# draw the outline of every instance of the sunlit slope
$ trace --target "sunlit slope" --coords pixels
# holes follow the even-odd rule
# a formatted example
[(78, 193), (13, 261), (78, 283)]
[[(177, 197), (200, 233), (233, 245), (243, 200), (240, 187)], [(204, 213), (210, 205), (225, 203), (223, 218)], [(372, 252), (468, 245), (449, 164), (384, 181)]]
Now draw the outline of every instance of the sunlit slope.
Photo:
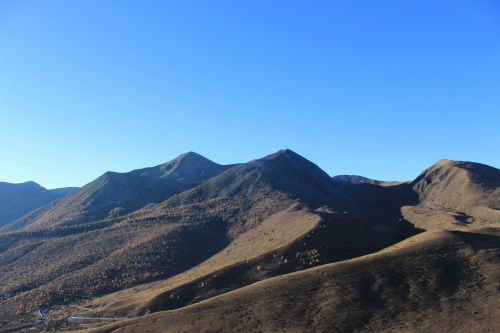
[(435, 332), (499, 332), (500, 305), (498, 301), (500, 286), (500, 237), (496, 236), (452, 231), (430, 231), (411, 238), (378, 253), (347, 261), (322, 266), (266, 280), (184, 308), (152, 314), (102, 327), (91, 332), (254, 332), (258, 331), (267, 332)]
[(473, 229), (500, 225), (500, 170), (489, 166), (478, 163), (442, 160), (426, 170), (409, 185), (415, 191), (419, 198), (418, 204), (407, 206), (402, 208), (403, 216), (420, 228), (427, 229)]

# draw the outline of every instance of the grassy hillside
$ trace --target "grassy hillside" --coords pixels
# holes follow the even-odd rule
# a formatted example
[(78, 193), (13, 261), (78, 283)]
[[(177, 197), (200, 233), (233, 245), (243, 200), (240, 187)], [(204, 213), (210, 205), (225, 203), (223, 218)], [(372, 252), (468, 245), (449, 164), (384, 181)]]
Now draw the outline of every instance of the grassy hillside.
[[(57, 223), (49, 227), (32, 228), (0, 235), (0, 318), (10, 318), (4, 326), (0, 319), (0, 330), (19, 326), (25, 317), (37, 330), (48, 329), (63, 330), (81, 328), (80, 324), (69, 324), (68, 317), (76, 311), (67, 304), (83, 306), (86, 315), (101, 317), (130, 317), (196, 308), (196, 304), (207, 304), (282, 276), (299, 271), (316, 272), (315, 266), (332, 267), (335, 289), (319, 289), (333, 299), (353, 298), (359, 301), (361, 308), (351, 305), (350, 311), (361, 316), (366, 310), (382, 320), (369, 318), (370, 327), (364, 318), (353, 317), (353, 326), (347, 326), (348, 316), (334, 316), (341, 322), (324, 319), (335, 314), (327, 312), (318, 319), (309, 313), (309, 324), (293, 322), (288, 326), (278, 320), (286, 314), (269, 309), (270, 315), (247, 313), (237, 299), (230, 298), (226, 305), (236, 311), (249, 319), (236, 326), (241, 332), (253, 328), (269, 331), (283, 324), (291, 330), (346, 331), (399, 330), (389, 318), (400, 316), (406, 330), (425, 331), (412, 317), (424, 316), (423, 309), (445, 303), (453, 310), (433, 309), (439, 319), (424, 321), (438, 324), (461, 309), (453, 299), (433, 297), (442, 290), (444, 297), (456, 293), (446, 286), (447, 274), (458, 280), (449, 282), (464, 287), (463, 293), (492, 305), (482, 292), (476, 295), (473, 281), (460, 273), (476, 261), (495, 274), (497, 221), (493, 218), (498, 206), (498, 169), (472, 163), (443, 161), (426, 170), (412, 182), (388, 184), (333, 179), (314, 164), (290, 150), (284, 150), (260, 159), (233, 166), (193, 187), (167, 198), (161, 202), (147, 205), (127, 214), (80, 222)], [(312, 299), (294, 293), (284, 305), (301, 308), (291, 314), (325, 311), (332, 305), (335, 312), (342, 314), (341, 303), (333, 303), (317, 294)], [(49, 309), (51, 321), (43, 325), (35, 324), (35, 311), (40, 307)], [(354, 258), (353, 267), (345, 275), (329, 264)], [(311, 278), (315, 274), (301, 276), (312, 285), (298, 287), (306, 291), (331, 282)], [(424, 230), (435, 229), (372, 257), (367, 255), (384, 249)], [(265, 310), (273, 301), (262, 294), (256, 303)], [(157, 176), (172, 172), (149, 168), (139, 173)], [(479, 235), (456, 232), (437, 232), (441, 230), (460, 229), (491, 234)], [(444, 220), (444, 216), (461, 216), (466, 214), (469, 223), (462, 223), (460, 219)], [(213, 329), (226, 331), (231, 326), (215, 321)], [(436, 285), (417, 278), (415, 274), (426, 274)], [(167, 170), (190, 170), (190, 163), (179, 169), (180, 164)], [(177, 327), (189, 329), (191, 318)], [(386, 301), (385, 289), (391, 295), (402, 295)], [(361, 264), (366, 266), (363, 272), (357, 269)], [(416, 306), (409, 308), (404, 299)], [(177, 172), (177, 180), (186, 178)], [(301, 304), (293, 306), (293, 298)], [(354, 288), (349, 288), (348, 281), (352, 281)], [(344, 281), (344, 275), (354, 279)], [(195, 331), (203, 326), (191, 326)], [(278, 304), (276, 311), (285, 307)], [(483, 258), (489, 252), (493, 257)]]
[(483, 164), (468, 162), (442, 160), (426, 170), (409, 185), (417, 194), (419, 198), (418, 204), (405, 207), (402, 210), (404, 216), (418, 227), (425, 229), (468, 229), (483, 228), (498, 225), (500, 218), (500, 170)]
[[(118, 313), (137, 314), (185, 305), (273, 276), (314, 266), (366, 254), (395, 243), (417, 232), (411, 225), (400, 220), (398, 205), (380, 212), (362, 207), (349, 195), (343, 193), (321, 169), (291, 151), (282, 151), (264, 158), (233, 167), (199, 186), (172, 197), (161, 203), (149, 206), (123, 217), (51, 229), (10, 233), (0, 236), (0, 304), (5, 316), (32, 311), (38, 307), (73, 302), (85, 297), (92, 297), (150, 282), (154, 282), (141, 301), (136, 302), (136, 290), (122, 291), (123, 298), (131, 297), (128, 302), (110, 303), (108, 309)], [(237, 270), (239, 275), (220, 288), (208, 288), (200, 293), (191, 291), (196, 282), (212, 272)], [(191, 296), (183, 298), (182, 302), (164, 302), (163, 297), (169, 290), (180, 287), (181, 293)]]
[(411, 238), (390, 248), (368, 256), (323, 266), (266, 280), (190, 306), (176, 310), (160, 312), (102, 327), (89, 332), (215, 332), (312, 332), (496, 332), (500, 330), (500, 307), (498, 301), (500, 286), (500, 236), (451, 232), (427, 232)]

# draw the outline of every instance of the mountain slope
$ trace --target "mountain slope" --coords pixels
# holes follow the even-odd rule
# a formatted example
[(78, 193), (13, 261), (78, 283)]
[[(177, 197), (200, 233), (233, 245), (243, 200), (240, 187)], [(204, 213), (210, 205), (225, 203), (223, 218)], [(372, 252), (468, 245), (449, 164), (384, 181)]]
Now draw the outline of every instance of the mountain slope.
[(317, 332), (494, 332), (500, 331), (500, 307), (498, 301), (500, 286), (500, 236), (456, 232), (427, 232), (409, 239), (381, 252), (355, 259), (323, 266), (266, 280), (184, 308), (157, 313), (112, 324), (87, 332), (187, 332), (254, 332), (258, 331)]
[(63, 187), (65, 188), (61, 188), (51, 189), (48, 191), (58, 198), (63, 197), (72, 193), (73, 193), (80, 189), (77, 187)]
[(34, 230), (47, 227), (66, 226), (104, 219), (118, 217), (143, 207), (148, 204), (160, 202), (168, 197), (197, 185), (203, 181), (218, 174), (231, 166), (219, 165), (195, 153), (190, 152), (160, 166), (136, 170), (125, 173), (108, 172), (62, 200), (44, 207), (21, 218), (4, 230), (14, 230), (22, 228), (29, 230)]
[(498, 225), (500, 218), (500, 170), (493, 167), (477, 163), (443, 160), (427, 169), (412, 182), (408, 185), (418, 196), (418, 204), (410, 206), (403, 207), (402, 211), (404, 216), (418, 227), (426, 229), (436, 229), (455, 228), (469, 229), (480, 228)]
[(40, 207), (69, 194), (75, 191), (77, 188), (69, 188), (48, 190), (34, 182), (28, 182), (19, 184), (15, 184), (0, 182), (0, 227), (18, 218), (32, 210)]
[[(464, 180), (459, 170), (441, 172), (448, 175), (448, 178), (434, 175), (441, 163), (423, 172), (414, 182), (382, 186), (371, 183), (333, 179), (335, 183), (330, 189), (333, 194), (334, 202), (327, 200), (333, 196), (324, 196), (322, 203), (331, 208), (335, 207), (354, 211), (357, 213), (350, 216), (352, 224), (369, 231), (374, 239), (381, 241), (380, 233), (389, 233), (394, 237), (411, 234), (410, 230), (405, 230), (405, 217), (397, 213), (401, 210), (405, 211), (408, 207), (418, 207), (438, 202), (444, 203), (456, 209), (454, 199), (449, 193), (460, 191), (455, 197), (466, 202), (466, 206), (476, 210), (483, 202), (493, 206), (499, 203), (498, 192), (497, 169), (469, 162), (466, 169), (475, 172), (466, 176), (471, 180), (469, 185), (462, 188), (456, 188), (457, 184), (464, 185)], [(180, 287), (177, 279), (168, 280), (162, 283), (139, 290), (131, 290), (141, 301), (127, 300), (127, 291), (91, 303), (96, 307), (100, 307), (102, 312), (121, 313), (123, 307), (115, 306), (113, 299), (126, 303), (129, 309), (139, 307), (134, 314), (139, 314), (191, 304), (219, 293), (218, 289), (213, 285), (208, 295), (204, 295), (205, 291), (196, 290), (198, 283), (204, 279), (213, 280), (207, 277), (208, 271), (204, 268), (205, 275), (189, 273), (182, 277), (183, 281), (193, 280), (192, 284), (187, 283)], [(284, 264), (279, 262), (279, 269), (275, 267), (277, 263), (267, 258), (254, 259), (250, 258), (250, 265), (243, 265), (219, 272), (211, 271), (220, 278), (231, 273), (235, 276), (224, 280), (243, 285), (280, 274), (287, 271)], [(310, 229), (307, 237), (314, 233), (326, 235), (332, 248), (337, 254), (342, 253), (342, 242), (338, 234), (349, 239), (351, 243), (347, 248), (359, 255), (366, 253), (359, 250), (358, 240), (368, 241), (370, 233), (364, 234), (360, 231), (347, 228), (345, 224), (333, 232), (321, 228), (328, 227), (328, 214), (323, 214), (318, 226)], [(332, 262), (348, 256), (333, 257), (325, 248), (328, 242), (316, 239), (311, 244), (305, 239), (306, 246), (296, 252), (299, 256), (313, 252), (321, 257), (322, 262)], [(260, 278), (256, 279), (248, 272), (259, 266), (267, 268), (258, 274)], [(216, 256), (202, 265), (217, 267)], [(174, 294), (184, 299), (182, 302), (168, 300), (168, 296)], [(441, 211), (434, 208), (430, 213), (431, 217), (439, 217)], [(491, 219), (489, 226), (498, 226), (499, 220)], [(447, 164), (464, 166), (464, 162), (447, 162)], [(371, 217), (371, 223), (363, 223), (363, 217)], [(431, 227), (437, 229), (450, 227), (440, 224)], [(334, 216), (334, 221), (339, 221), (346, 217)], [(282, 256), (283, 252), (273, 252), (273, 256)], [(485, 225), (473, 223), (473, 228), (478, 228)], [(356, 202), (355, 207), (349, 206), (348, 202)], [(220, 289), (228, 290), (227, 283)], [(289, 271), (301, 269), (296, 266)], [(320, 247), (324, 248), (318, 252), (314, 251)], [(310, 200), (309, 207), (314, 207)], [(295, 248), (290, 243), (288, 248)], [(391, 243), (386, 240), (386, 246)], [(409, 222), (416, 222), (408, 218)], [(344, 203), (339, 205), (339, 200)], [(372, 250), (377, 249), (373, 245)]]
[[(69, 224), (57, 224), (50, 228), (26, 230), (0, 235), (0, 319), (32, 311), (41, 306), (49, 309), (51, 319), (49, 328), (59, 331), (70, 328), (67, 318), (75, 310), (64, 305), (77, 302), (91, 315), (125, 317), (187, 307), (267, 279), (317, 266), (354, 258), (378, 251), (422, 231), (409, 222), (416, 222), (402, 215), (406, 209), (442, 200), (456, 200), (450, 195), (455, 191), (464, 191), (456, 199), (473, 198), (466, 202), (471, 211), (478, 205), (493, 207), (498, 202), (495, 194), (498, 188), (495, 173), (476, 172), (477, 176), (457, 178), (463, 172), (443, 172), (446, 176), (435, 176), (435, 172), (425, 172), (413, 182), (388, 186), (340, 181), (331, 178), (312, 162), (289, 150), (283, 150), (274, 154), (232, 167), (190, 189), (171, 196), (159, 203), (150, 204), (123, 216), (109, 216), (97, 221)], [(465, 180), (472, 179), (469, 187), (456, 187)], [(430, 213), (442, 214), (435, 206)], [(307, 306), (307, 299), (300, 299)]]
[(368, 178), (362, 176), (354, 175), (339, 175), (332, 177), (334, 181), (339, 182), (344, 182), (354, 184), (365, 184), (378, 185), (387, 186), (400, 184), (402, 182), (392, 181), (381, 181)]
[[(129, 215), (126, 220), (158, 218), (169, 212), (172, 208), (197, 211), (207, 208), (213, 209), (217, 207), (225, 211), (228, 207), (235, 206), (243, 215), (239, 214), (232, 216), (226, 215), (227, 220), (231, 221), (231, 227), (238, 229), (250, 227), (262, 220), (257, 217), (261, 214), (268, 215), (284, 210), (290, 206), (297, 200), (314, 206), (322, 204), (329, 200), (336, 191), (334, 185), (329, 176), (316, 165), (290, 150), (283, 150), (266, 157), (238, 165), (194, 188), (159, 204), (146, 207)], [(247, 215), (256, 215), (255, 219)], [(241, 223), (242, 219), (246, 222)]]
[[(149, 294), (139, 303), (130, 302), (129, 311), (140, 313), (178, 305), (162, 301), (166, 291), (184, 284), (183, 290), (189, 291), (193, 281), (215, 271), (225, 270), (231, 267), (242, 272), (233, 282), (224, 290), (214, 290), (201, 294), (196, 293), (182, 301), (187, 303), (246, 284), (283, 273), (366, 254), (390, 245), (417, 232), (412, 226), (398, 220), (399, 206), (386, 213), (371, 212), (358, 205), (338, 190), (331, 178), (315, 165), (293, 152), (285, 150), (258, 160), (235, 166), (194, 188), (173, 196), (158, 204), (150, 205), (125, 216), (56, 229), (12, 233), (0, 238), (0, 308), (17, 312), (30, 311), (41, 305), (63, 304), (85, 296), (97, 296), (155, 280)], [(245, 266), (246, 261), (257, 266), (261, 263), (270, 267), (254, 275), (254, 266)], [(133, 298), (136, 293), (130, 292), (127, 297)], [(114, 307), (117, 312), (128, 310)]]
[[(12, 296), (20, 283), (31, 286), (15, 297), (8, 296), (1, 304), (6, 308), (24, 311), (38, 304), (68, 303), (72, 298), (61, 299), (59, 294), (95, 296), (109, 294), (82, 305), (96, 308), (97, 313), (121, 316), (134, 315), (180, 307), (274, 276), (370, 253), (384, 248), (418, 232), (412, 225), (400, 220), (399, 206), (390, 207), (381, 201), (386, 209), (378, 211), (359, 205), (350, 193), (344, 193), (329, 176), (315, 165), (292, 151), (284, 150), (261, 159), (236, 166), (192, 189), (174, 196), (161, 203), (149, 206), (111, 222), (112, 226), (101, 227), (93, 233), (56, 238), (37, 248), (38, 256), (50, 250), (62, 267), (33, 268), (33, 261), (26, 255), (7, 269), (30, 269), (36, 271), (30, 280), (21, 280), (16, 275), (8, 274), (0, 283), (5, 285), (3, 292)], [(50, 307), (55, 329), (67, 324), (68, 309)], [(49, 281), (45, 277), (64, 270), (65, 274)], [(100, 249), (97, 257), (94, 248)], [(56, 250), (65, 249), (60, 255)], [(207, 278), (212, 282), (205, 286)], [(380, 191), (389, 191), (381, 186)], [(19, 244), (15, 249), (26, 246)]]

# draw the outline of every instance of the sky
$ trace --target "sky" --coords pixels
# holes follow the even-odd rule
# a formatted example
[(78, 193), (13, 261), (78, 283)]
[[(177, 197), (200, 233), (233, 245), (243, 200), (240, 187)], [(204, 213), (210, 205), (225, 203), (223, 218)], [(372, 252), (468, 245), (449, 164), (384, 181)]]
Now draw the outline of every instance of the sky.
[(405, 1), (393, 0), (281, 1), (187, 0), (173, 1), (77, 0), (73, 1), (1, 0), (0, 5), (0, 180), (15, 183), (33, 180), (48, 188), (84, 185), (108, 170), (123, 172), (166, 162), (187, 151), (195, 151), (221, 164), (245, 162), (288, 147), (314, 162), (331, 175), (356, 174), (383, 180), (409, 180), (440, 159), (470, 160), (500, 167), (500, 4), (497, 0), (439, 0)]

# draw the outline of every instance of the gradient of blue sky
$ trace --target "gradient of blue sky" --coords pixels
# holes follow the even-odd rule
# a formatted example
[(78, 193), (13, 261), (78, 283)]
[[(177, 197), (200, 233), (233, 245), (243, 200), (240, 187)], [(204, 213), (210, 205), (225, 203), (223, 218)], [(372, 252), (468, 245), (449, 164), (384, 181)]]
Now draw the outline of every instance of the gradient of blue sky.
[(49, 188), (85, 184), (108, 170), (123, 171), (162, 163), (186, 151), (196, 151), (220, 163), (243, 162), (288, 147), (316, 163), (330, 174), (358, 174), (379, 179), (409, 179), (437, 160), (443, 158), (478, 161), (498, 167), (500, 162), (500, 4), (497, 0), (350, 1), (130, 1), (118, 0), (44, 1), (2, 0), (0, 6), (0, 180), (14, 182), (34, 180)]

